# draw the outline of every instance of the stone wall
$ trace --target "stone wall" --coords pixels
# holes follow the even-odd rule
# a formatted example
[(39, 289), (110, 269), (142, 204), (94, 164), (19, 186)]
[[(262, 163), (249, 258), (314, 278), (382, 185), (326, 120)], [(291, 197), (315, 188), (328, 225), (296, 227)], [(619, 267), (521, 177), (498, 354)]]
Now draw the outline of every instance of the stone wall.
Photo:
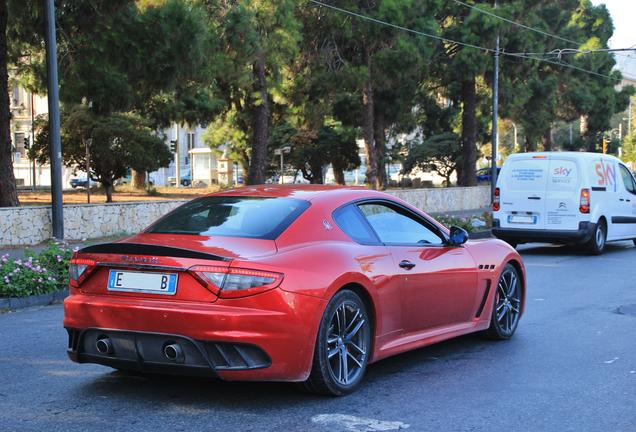
[[(185, 201), (181, 200), (176, 201), (157, 201), (84, 205), (64, 205), (64, 226), (65, 240), (78, 240), (103, 237), (126, 233), (133, 233), (138, 232), (160, 217)], [(38, 244), (51, 238), (51, 209), (47, 206), (8, 208), (0, 208), (0, 246), (22, 246)]]
[[(78, 240), (111, 236), (126, 233), (134, 233), (138, 232), (160, 217), (185, 201), (151, 201), (141, 202), (83, 205), (64, 205), (64, 224), (65, 240)], [(488, 206), (490, 201), (490, 186), (392, 190), (389, 193), (429, 213), (440, 213), (484, 208)], [(51, 207), (39, 206), (37, 207), (0, 208), (0, 246), (23, 246), (39, 244), (51, 238)]]
[(416, 207), (428, 213), (441, 213), (466, 210), (481, 209), (489, 206), (490, 202), (490, 185), (486, 186), (466, 187), (439, 188), (421, 189), (411, 189), (389, 190), (388, 193), (407, 202)]

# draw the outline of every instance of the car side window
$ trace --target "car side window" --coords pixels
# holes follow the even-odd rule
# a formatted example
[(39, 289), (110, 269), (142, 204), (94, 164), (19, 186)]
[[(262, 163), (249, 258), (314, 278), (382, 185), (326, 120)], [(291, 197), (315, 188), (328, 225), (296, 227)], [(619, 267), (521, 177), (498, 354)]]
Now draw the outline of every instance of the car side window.
[(336, 210), (333, 215), (334, 220), (339, 227), (353, 240), (364, 245), (371, 245), (380, 243), (375, 234), (358, 209), (353, 205), (347, 205)]
[(618, 166), (620, 166), (621, 176), (625, 187), (627, 191), (633, 194), (636, 194), (636, 185), (634, 181), (633, 177), (630, 172), (625, 166), (621, 165)]
[(406, 211), (402, 211), (387, 205), (379, 203), (365, 203), (358, 206), (366, 219), (382, 242), (391, 245), (443, 245), (443, 239), (430, 228), (415, 219)]

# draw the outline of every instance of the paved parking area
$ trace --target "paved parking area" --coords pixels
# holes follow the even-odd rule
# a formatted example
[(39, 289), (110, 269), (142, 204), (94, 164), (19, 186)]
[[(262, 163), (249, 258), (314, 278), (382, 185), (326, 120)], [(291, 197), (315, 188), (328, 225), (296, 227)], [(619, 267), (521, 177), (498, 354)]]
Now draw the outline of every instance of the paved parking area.
[(225, 383), (211, 380), (173, 377), (146, 377), (123, 374), (101, 366), (72, 364), (65, 356), (66, 334), (61, 325), (62, 309), (60, 305), (0, 314), (0, 431), (257, 431), (342, 432), (399, 430), (424, 431), (636, 431), (636, 248), (629, 242), (608, 245), (607, 253), (599, 257), (586, 256), (574, 248), (536, 245), (520, 246), (528, 271), (527, 311), (514, 338), (506, 342), (489, 342), (475, 336), (467, 336), (385, 360), (371, 366), (361, 391), (343, 398), (325, 398), (302, 394), (291, 385), (275, 383)]

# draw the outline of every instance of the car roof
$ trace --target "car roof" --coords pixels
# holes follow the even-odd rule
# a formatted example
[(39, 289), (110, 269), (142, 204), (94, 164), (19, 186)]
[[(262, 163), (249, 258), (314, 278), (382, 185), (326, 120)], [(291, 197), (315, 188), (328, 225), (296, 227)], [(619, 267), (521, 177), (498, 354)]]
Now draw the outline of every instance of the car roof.
[(263, 185), (257, 185), (234, 188), (211, 194), (208, 196), (239, 196), (262, 197), (295, 198), (310, 201), (314, 204), (324, 203), (336, 207), (344, 203), (360, 199), (367, 199), (371, 198), (382, 199), (388, 199), (399, 202), (400, 200), (393, 196), (379, 191), (371, 190), (361, 186), (357, 187), (350, 187), (334, 185), (314, 185), (300, 184), (282, 185), (267, 184)]

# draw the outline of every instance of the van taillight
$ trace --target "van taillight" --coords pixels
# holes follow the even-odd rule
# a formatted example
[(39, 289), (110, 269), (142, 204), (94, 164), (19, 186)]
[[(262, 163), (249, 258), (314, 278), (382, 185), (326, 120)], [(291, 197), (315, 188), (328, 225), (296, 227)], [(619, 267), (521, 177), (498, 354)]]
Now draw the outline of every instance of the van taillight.
[(589, 189), (586, 188), (581, 190), (580, 197), (580, 205), (579, 209), (581, 213), (586, 214), (590, 213), (590, 193)]
[(495, 188), (492, 206), (492, 210), (495, 211), (499, 211), (500, 209), (500, 190), (499, 188)]

